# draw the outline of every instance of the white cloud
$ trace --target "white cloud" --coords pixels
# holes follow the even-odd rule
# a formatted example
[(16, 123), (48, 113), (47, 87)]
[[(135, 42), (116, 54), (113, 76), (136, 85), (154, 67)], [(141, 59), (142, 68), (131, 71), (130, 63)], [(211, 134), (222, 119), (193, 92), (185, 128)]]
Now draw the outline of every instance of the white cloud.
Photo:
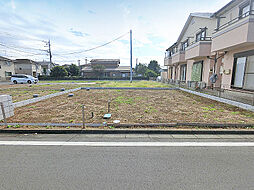
[[(93, 9), (88, 9), (79, 14), (75, 12), (71, 12), (71, 17), (65, 16), (71, 10), (62, 8), (62, 12), (59, 12), (53, 8), (45, 11), (46, 8), (35, 3), (40, 1), (32, 1), (37, 7), (33, 8), (29, 7), (29, 12), (19, 7), (21, 5), (15, 3), (14, 0), (10, 0), (8, 5), (14, 12), (10, 13), (4, 12), (5, 8), (0, 9), (0, 21), (1, 25), (0, 34), (0, 41), (4, 41), (8, 43), (41, 49), (45, 48), (43, 43), (28, 39), (45, 40), (50, 39), (52, 44), (53, 60), (57, 62), (81, 60), (84, 61), (85, 57), (92, 58), (120, 58), (122, 63), (126, 65), (129, 64), (129, 36), (122, 38), (126, 41), (118, 41), (97, 50), (85, 53), (72, 55), (65, 55), (65, 53), (87, 49), (100, 45), (113, 39), (124, 33), (128, 32), (131, 28), (133, 31), (133, 63), (137, 57), (141, 63), (147, 63), (152, 59), (158, 60), (161, 65), (163, 65), (164, 53), (165, 49), (175, 42), (190, 12), (205, 11), (215, 12), (230, 0), (216, 0), (210, 3), (201, 3), (197, 0), (193, 0), (194, 3), (188, 3), (191, 1), (177, 2), (160, 0), (156, 1), (141, 1), (123, 0), (122, 3), (105, 7)], [(12, 56), (20, 58), (26, 54), (9, 50), (5, 50)], [(48, 59), (47, 55), (42, 56), (31, 56), (28, 58), (37, 59)], [(1, 36), (3, 30), (13, 34), (6, 39), (6, 34)], [(13, 35), (20, 39), (13, 40)], [(22, 6), (27, 6), (25, 0)]]

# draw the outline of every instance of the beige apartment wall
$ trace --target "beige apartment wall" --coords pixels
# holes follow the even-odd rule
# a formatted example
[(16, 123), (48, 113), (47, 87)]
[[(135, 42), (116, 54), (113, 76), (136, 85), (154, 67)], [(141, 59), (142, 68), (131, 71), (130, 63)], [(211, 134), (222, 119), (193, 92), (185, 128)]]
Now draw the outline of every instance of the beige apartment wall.
[(212, 72), (209, 72), (213, 69), (212, 68), (211, 60), (206, 58), (203, 60), (203, 69), (202, 78), (202, 82), (205, 82), (207, 86), (210, 86), (210, 82), (209, 79), (212, 74)]
[(202, 57), (211, 55), (211, 42), (201, 42), (203, 41), (199, 42), (188, 47), (185, 52), (185, 59), (194, 59)]
[[(250, 23), (252, 25), (254, 25), (254, 22), (249, 22), (245, 23), (246, 22), (249, 18), (247, 17), (236, 23), (214, 34), (212, 42), (212, 52), (222, 50), (228, 50), (231, 48), (241, 44), (248, 42), (249, 27)], [(236, 27), (235, 27), (237, 23), (240, 26)], [(239, 24), (240, 24), (243, 23), (245, 24), (240, 25)]]
[(222, 75), (222, 79), (221, 84), (222, 82), (222, 87), (227, 89), (231, 88), (231, 84), (232, 74), (233, 69), (234, 57), (233, 57), (235, 53), (238, 53), (250, 50), (254, 50), (254, 45), (251, 46), (242, 48), (235, 49), (231, 51), (228, 52), (224, 57), (223, 64), (222, 62), (223, 70), (230, 70), (230, 74), (226, 75), (228, 74), (223, 73)]
[(252, 17), (252, 22), (250, 22), (248, 26), (249, 28), (248, 27), (248, 32), (247, 41), (250, 42), (254, 42), (254, 33), (253, 35), (254, 31), (254, 15), (250, 16)]
[(168, 79), (168, 72), (164, 71), (165, 72), (161, 72), (161, 76), (162, 80), (164, 80)]
[(176, 72), (175, 74), (176, 70), (176, 67), (174, 65), (172, 71), (173, 72), (172, 75), (172, 79), (175, 80), (176, 80)]
[[(224, 17), (220, 20), (220, 25), (223, 25), (238, 17), (239, 17), (239, 6), (243, 3), (247, 1), (245, 0), (241, 0), (243, 1), (238, 1), (240, 2), (236, 4), (233, 8), (226, 12), (220, 15), (220, 17)], [(248, 1), (250, 0), (246, 0)]]
[(200, 42), (199, 51), (199, 56), (204, 57), (202, 56), (207, 56), (211, 55), (211, 43), (209, 42)]
[(7, 61), (11, 64), (9, 66), (8, 64), (7, 66), (6, 61), (0, 61), (1, 68), (0, 71), (0, 81), (5, 81), (10, 79), (6, 78), (5, 73), (6, 72), (12, 72), (10, 73), (15, 74), (15, 71), (13, 62), (9, 61)]
[[(194, 42), (196, 39), (196, 32), (197, 34), (200, 30), (200, 28), (204, 28), (207, 27), (207, 37), (211, 37), (214, 30), (216, 26), (216, 19), (212, 18), (205, 18), (197, 17), (193, 17), (186, 31), (180, 41), (183, 42), (187, 40), (189, 36), (190, 37), (193, 37), (188, 39), (190, 40), (189, 43), (190, 43)], [(179, 48), (180, 50), (181, 45), (179, 42), (178, 50)]]
[(191, 81), (192, 65), (193, 67), (194, 60), (188, 60), (187, 63), (187, 70), (186, 77), (186, 81)]

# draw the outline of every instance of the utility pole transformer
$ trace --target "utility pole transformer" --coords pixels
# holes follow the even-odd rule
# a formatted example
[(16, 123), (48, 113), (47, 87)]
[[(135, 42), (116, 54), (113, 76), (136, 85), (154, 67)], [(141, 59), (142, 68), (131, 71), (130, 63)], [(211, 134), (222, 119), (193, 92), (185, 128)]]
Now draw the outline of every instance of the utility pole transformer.
[(130, 30), (130, 83), (132, 83), (132, 79), (133, 75), (132, 70), (132, 30)]

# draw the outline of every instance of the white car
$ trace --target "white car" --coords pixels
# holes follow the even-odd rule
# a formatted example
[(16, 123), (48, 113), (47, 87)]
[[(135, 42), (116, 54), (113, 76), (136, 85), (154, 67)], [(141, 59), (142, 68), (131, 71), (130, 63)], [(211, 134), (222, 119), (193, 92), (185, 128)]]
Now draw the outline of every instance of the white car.
[(32, 83), (36, 84), (38, 82), (38, 78), (36, 78), (30, 75), (18, 74), (14, 75), (12, 75), (11, 80), (12, 83), (16, 84), (20, 83), (25, 84), (25, 83), (32, 84)]

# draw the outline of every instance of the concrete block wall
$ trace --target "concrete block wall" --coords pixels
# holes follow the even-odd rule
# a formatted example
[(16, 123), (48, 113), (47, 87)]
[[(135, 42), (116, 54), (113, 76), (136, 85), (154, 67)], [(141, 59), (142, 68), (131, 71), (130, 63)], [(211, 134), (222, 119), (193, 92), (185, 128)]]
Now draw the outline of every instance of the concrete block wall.
[[(12, 101), (12, 97), (9, 95), (0, 95), (0, 103), (3, 103), (4, 110), (5, 112), (6, 118), (10, 117), (14, 115), (14, 106)], [(0, 108), (0, 120), (3, 120), (3, 115), (1, 107)]]

